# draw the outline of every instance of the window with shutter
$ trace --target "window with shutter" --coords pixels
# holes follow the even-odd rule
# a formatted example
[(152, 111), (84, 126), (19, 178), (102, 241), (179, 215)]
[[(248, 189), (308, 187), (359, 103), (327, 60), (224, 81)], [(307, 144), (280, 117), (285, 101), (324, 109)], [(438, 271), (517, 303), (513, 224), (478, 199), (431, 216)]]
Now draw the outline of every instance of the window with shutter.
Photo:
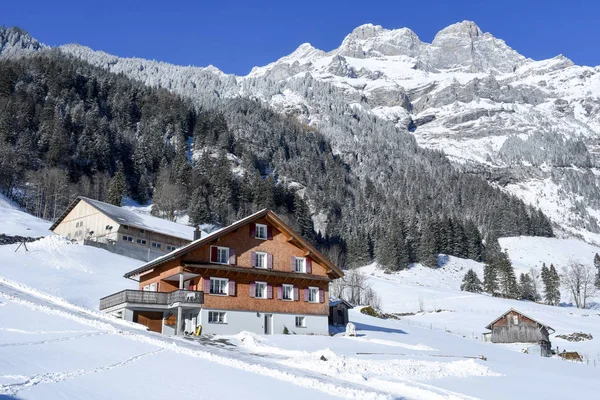
[(268, 238), (268, 234), (267, 225), (261, 224), (255, 224), (255, 238), (260, 239), (266, 240)]
[(230, 255), (229, 253), (230, 249), (226, 247), (215, 246), (211, 246), (211, 263), (223, 264), (228, 265), (230, 261)]
[(308, 302), (315, 303), (319, 302), (319, 288), (315, 287), (309, 287), (308, 290)]
[(255, 287), (254, 296), (255, 298), (259, 298), (266, 299), (267, 297), (267, 283), (265, 282), (255, 282)]
[(209, 293), (212, 295), (228, 295), (228, 279), (222, 278), (212, 278), (211, 276), (210, 281), (210, 288)]
[(294, 299), (294, 289), (293, 285), (286, 284), (282, 284), (282, 300), (293, 301)]

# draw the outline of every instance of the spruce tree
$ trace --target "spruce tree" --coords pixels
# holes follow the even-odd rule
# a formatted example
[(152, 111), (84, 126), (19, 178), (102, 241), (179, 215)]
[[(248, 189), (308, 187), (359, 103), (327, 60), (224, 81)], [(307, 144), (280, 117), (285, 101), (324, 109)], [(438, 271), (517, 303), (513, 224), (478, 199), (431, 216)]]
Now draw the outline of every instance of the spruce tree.
[(188, 215), (189, 213), (189, 221), (191, 225), (196, 226), (201, 224), (214, 222), (210, 212), (205, 194), (203, 192), (202, 188), (198, 188), (194, 190), (194, 191), (189, 202)]
[(120, 165), (117, 172), (110, 181), (109, 188), (106, 201), (109, 203), (117, 206), (121, 206), (122, 200), (124, 194), (125, 188), (125, 176), (122, 165)]
[(561, 299), (560, 286), (560, 277), (558, 273), (553, 264), (551, 264), (549, 271), (549, 281), (551, 284), (551, 303), (549, 304), (555, 305), (559, 304)]
[(473, 269), (469, 269), (465, 275), (462, 282), (460, 289), (463, 291), (478, 293), (482, 292), (482, 284), (476, 273)]
[(503, 296), (507, 298), (517, 298), (519, 295), (519, 289), (512, 265), (506, 253), (501, 251), (492, 253), (491, 258), (489, 262), (496, 268), (498, 276), (499, 285)]
[(545, 263), (544, 262), (541, 271), (541, 277), (544, 287), (544, 301), (548, 304), (552, 304), (552, 284), (550, 278), (550, 271), (548, 267), (547, 267)]
[(535, 301), (537, 297), (537, 293), (535, 293), (531, 276), (528, 274), (522, 273), (520, 274), (519, 285), (520, 299), (524, 300)]
[(492, 295), (496, 295), (499, 289), (497, 272), (495, 266), (489, 263), (484, 266), (484, 276), (483, 287), (484, 291)]

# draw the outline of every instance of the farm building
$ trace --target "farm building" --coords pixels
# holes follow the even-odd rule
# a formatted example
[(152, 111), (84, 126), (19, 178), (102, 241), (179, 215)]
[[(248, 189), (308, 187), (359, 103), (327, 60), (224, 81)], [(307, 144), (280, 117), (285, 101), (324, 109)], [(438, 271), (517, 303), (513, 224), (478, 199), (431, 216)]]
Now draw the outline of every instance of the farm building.
[(119, 254), (144, 261), (149, 261), (190, 243), (195, 239), (206, 236), (206, 233), (195, 228), (148, 215), (140, 214), (124, 208), (96, 200), (79, 196), (49, 229), (55, 233), (86, 245), (97, 247)]
[(348, 310), (354, 308), (354, 306), (346, 301), (342, 299), (330, 299), (329, 306), (329, 325), (336, 326), (346, 326), (349, 321), (348, 314)]
[(539, 341), (550, 342), (549, 338), (550, 334), (554, 333), (554, 329), (516, 310), (511, 308), (487, 326), (486, 329), (492, 330), (489, 334), (492, 343), (541, 343)]

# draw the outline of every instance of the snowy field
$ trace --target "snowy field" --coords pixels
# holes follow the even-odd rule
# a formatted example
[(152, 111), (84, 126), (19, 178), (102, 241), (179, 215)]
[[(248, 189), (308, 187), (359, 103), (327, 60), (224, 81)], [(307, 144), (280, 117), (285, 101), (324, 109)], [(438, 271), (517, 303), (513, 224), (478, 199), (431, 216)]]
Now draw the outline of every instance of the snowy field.
[[(358, 337), (275, 335), (267, 337), (247, 333), (196, 340), (165, 337), (145, 330), (140, 326), (111, 318), (96, 311), (99, 297), (133, 286), (121, 276), (140, 262), (94, 248), (70, 244), (51, 235), (29, 246), (30, 252), (14, 251), (15, 245), (0, 246), (0, 398), (37, 399), (81, 399), (194, 397), (204, 399), (241, 398), (257, 399), (286, 398), (415, 399), (596, 398), (599, 367), (520, 353), (521, 346), (496, 345), (482, 342), (478, 336), (486, 324), (510, 307), (533, 313), (561, 333), (580, 331), (594, 334), (594, 340), (572, 344), (555, 339), (553, 344), (589, 352), (600, 352), (596, 343), (600, 334), (600, 318), (597, 312), (545, 306), (464, 293), (457, 290), (465, 268), (481, 268), (477, 263), (451, 258), (444, 268), (436, 270), (417, 268), (394, 275), (387, 275), (366, 266), (370, 281), (382, 296), (384, 309), (391, 312), (418, 311), (421, 302), (426, 310), (444, 309), (449, 311), (421, 314), (397, 320), (382, 320), (360, 314), (356, 308), (349, 315), (357, 327)], [(41, 222), (7, 205), (0, 208), (0, 234), (17, 226), (43, 231)], [(523, 269), (551, 250), (565, 255), (556, 242), (550, 242), (530, 260), (524, 244), (521, 256), (511, 254), (511, 258), (521, 259)], [(538, 239), (522, 238), (514, 241), (532, 240), (532, 246)], [(501, 244), (513, 252), (510, 242)]]

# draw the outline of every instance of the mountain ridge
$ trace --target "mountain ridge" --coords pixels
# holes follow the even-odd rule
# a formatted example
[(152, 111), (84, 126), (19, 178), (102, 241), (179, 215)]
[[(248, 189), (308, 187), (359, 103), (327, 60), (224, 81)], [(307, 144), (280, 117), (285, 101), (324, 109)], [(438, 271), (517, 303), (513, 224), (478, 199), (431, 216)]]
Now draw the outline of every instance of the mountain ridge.
[[(541, 209), (559, 226), (571, 235), (581, 236), (590, 241), (600, 243), (600, 196), (594, 193), (600, 174), (596, 166), (600, 147), (600, 68), (577, 66), (563, 56), (537, 61), (527, 59), (470, 21), (463, 21), (442, 29), (430, 44), (423, 43), (409, 28), (390, 30), (371, 24), (359, 26), (345, 38), (339, 48), (326, 53), (305, 43), (289, 55), (262, 67), (256, 67), (246, 76), (231, 75), (214, 68), (186, 67), (139, 59), (115, 57), (77, 45), (60, 46), (60, 50), (116, 73), (123, 73), (150, 86), (167, 88), (205, 107), (220, 98), (248, 97), (263, 102), (278, 112), (296, 118), (302, 123), (321, 128), (331, 139), (337, 154), (348, 155), (355, 154), (355, 140), (373, 140), (352, 130), (351, 126), (331, 125), (332, 118), (350, 118), (359, 110), (379, 125), (385, 140), (392, 142), (398, 139), (395, 130), (410, 132), (422, 147), (443, 151), (456, 167), (483, 176), (491, 183)], [(366, 142), (363, 157), (374, 151)]]

